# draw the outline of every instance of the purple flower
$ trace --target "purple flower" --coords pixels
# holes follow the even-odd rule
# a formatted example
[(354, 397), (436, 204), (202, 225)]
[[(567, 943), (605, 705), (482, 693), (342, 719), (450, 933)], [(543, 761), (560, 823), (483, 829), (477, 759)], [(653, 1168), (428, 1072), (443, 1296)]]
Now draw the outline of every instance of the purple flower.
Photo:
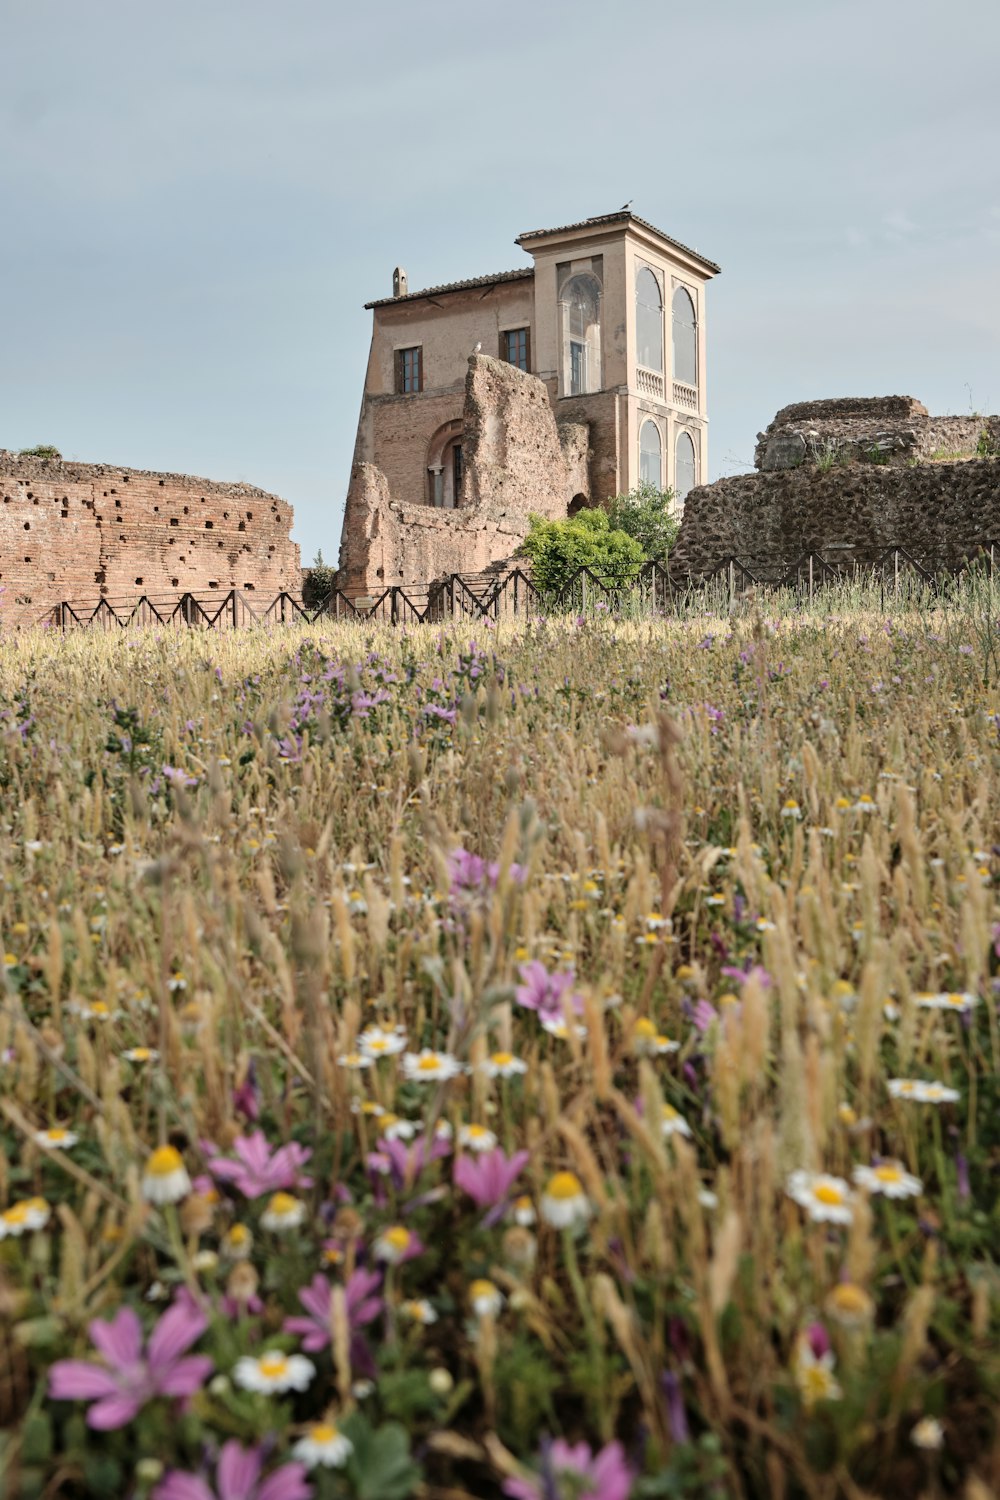
[(92, 1342), (105, 1363), (68, 1359), (56, 1362), (49, 1371), (49, 1397), (55, 1400), (87, 1400), (95, 1402), (86, 1415), (89, 1427), (99, 1430), (117, 1429), (129, 1423), (146, 1403), (159, 1396), (188, 1397), (201, 1387), (214, 1367), (211, 1357), (200, 1355), (182, 1357), (206, 1329), (207, 1319), (191, 1298), (176, 1301), (162, 1316), (143, 1350), (141, 1322), (133, 1309), (123, 1306), (112, 1321), (93, 1320), (88, 1327)]
[(681, 1443), (690, 1441), (690, 1433), (679, 1380), (676, 1374), (671, 1371), (666, 1371), (661, 1376), (661, 1383), (666, 1397), (668, 1417), (673, 1442)]
[[(308, 1316), (298, 1315), (284, 1319), (283, 1332), (302, 1335), (302, 1348), (307, 1352), (318, 1352), (331, 1343), (331, 1322), (332, 1288), (330, 1283), (322, 1274), (316, 1274), (309, 1285), (299, 1289), (299, 1299)], [(378, 1316), (382, 1309), (382, 1299), (375, 1295), (381, 1284), (381, 1273), (357, 1268), (348, 1279), (345, 1286), (345, 1305), (349, 1328), (352, 1334)]]
[(223, 1445), (216, 1467), (214, 1488), (202, 1477), (178, 1470), (170, 1470), (153, 1492), (152, 1500), (306, 1500), (314, 1493), (306, 1477), (306, 1466), (298, 1461), (282, 1465), (261, 1481), (260, 1474), (263, 1463), (263, 1448), (246, 1449), (234, 1438)]
[[(378, 1156), (384, 1158), (396, 1189), (409, 1191), (430, 1163), (449, 1154), (451, 1147), (448, 1140), (435, 1137), (429, 1143), (425, 1135), (410, 1144), (400, 1140), (380, 1139)], [(380, 1164), (377, 1170), (382, 1170)]]
[(522, 983), (516, 990), (516, 1000), (522, 1006), (537, 1011), (541, 1020), (560, 1019), (563, 1015), (563, 997), (565, 996), (572, 1010), (579, 1014), (583, 1011), (583, 1001), (580, 993), (570, 992), (576, 976), (572, 970), (549, 974), (540, 960), (534, 960), (520, 966), (519, 973)]
[(255, 1060), (250, 1058), (243, 1082), (233, 1093), (232, 1100), (234, 1110), (244, 1115), (249, 1121), (254, 1122), (259, 1118), (259, 1102)]
[(704, 999), (699, 999), (694, 1007), (692, 1017), (696, 1029), (701, 1033), (706, 1032), (714, 1022), (718, 1020), (719, 1013), (713, 1005)]
[[(542, 1454), (540, 1473), (529, 1478), (515, 1478), (504, 1480), (503, 1493), (515, 1500), (563, 1500), (563, 1496), (572, 1496), (574, 1500), (627, 1500), (633, 1477), (620, 1442), (611, 1442), (594, 1455), (586, 1442), (571, 1445), (559, 1437)], [(560, 1481), (564, 1475), (569, 1482), (564, 1486)]]
[[(498, 861), (487, 862), (459, 846), (449, 854), (450, 895), (453, 903), (460, 902), (468, 895), (495, 888), (499, 880), (500, 866)], [(509, 866), (509, 879), (516, 884), (523, 884), (526, 874), (524, 868), (515, 862)]]
[(824, 1325), (818, 1322), (812, 1322), (807, 1327), (805, 1333), (806, 1340), (815, 1359), (820, 1360), (830, 1351), (831, 1347), (829, 1336)]
[(958, 1194), (960, 1201), (966, 1201), (970, 1198), (971, 1194), (968, 1160), (960, 1151), (955, 1158)]
[(271, 1153), (264, 1132), (258, 1131), (251, 1136), (239, 1137), (232, 1144), (238, 1160), (217, 1155), (209, 1157), (208, 1168), (217, 1179), (232, 1183), (246, 1198), (255, 1198), (281, 1190), (311, 1187), (313, 1179), (302, 1174), (301, 1169), (313, 1152), (295, 1143), (288, 1143)]
[(478, 1156), (459, 1156), (454, 1163), (453, 1178), (455, 1185), (463, 1190), (482, 1208), (502, 1206), (506, 1203), (514, 1183), (528, 1161), (530, 1153), (522, 1150), (509, 1157), (499, 1148)]
[(167, 780), (174, 784), (189, 788), (197, 786), (198, 778), (190, 775), (182, 769), (163, 764), (161, 770)]

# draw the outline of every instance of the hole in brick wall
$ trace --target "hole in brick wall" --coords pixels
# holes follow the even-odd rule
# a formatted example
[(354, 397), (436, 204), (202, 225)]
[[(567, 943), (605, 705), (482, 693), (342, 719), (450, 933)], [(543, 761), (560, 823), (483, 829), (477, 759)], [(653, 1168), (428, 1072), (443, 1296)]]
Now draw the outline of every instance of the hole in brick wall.
[(121, 509), (121, 503), (120, 499), (115, 499), (115, 509)]
[(113, 495), (117, 493), (117, 491), (113, 488), (111, 488), (109, 492), (105, 492)]
[(205, 529), (214, 529), (214, 523), (210, 520), (205, 520), (204, 525)]
[(241, 520), (238, 524), (238, 530), (241, 532), (245, 532), (246, 528), (246, 523)]
[(30, 500), (34, 498), (32, 492), (27, 492), (26, 498)]
[(33, 500), (33, 504), (37, 506), (39, 504), (39, 500), (36, 496)]
[(120, 535), (120, 542), (125, 543), (127, 539), (125, 535)]
[(68, 509), (63, 508), (60, 513), (62, 518), (66, 518), (70, 515)]
[(170, 527), (179, 527), (179, 519), (175, 517), (170, 517)]
[(206, 497), (200, 497), (200, 503), (202, 504), (206, 503), (205, 498)]
[(129, 482), (130, 475), (126, 474), (122, 474), (122, 482)]
[(171, 587), (177, 587), (179, 580), (176, 578), (171, 578)]
[(154, 505), (153, 509), (154, 513), (158, 513), (159, 511), (159, 507)]
[(24, 558), (24, 562), (30, 564), (32, 560), (30, 556), (25, 556)]
[(226, 510), (223, 513), (223, 517), (224, 521), (229, 519), (229, 514)]
[(162, 479), (158, 481), (159, 485), (159, 487), (164, 487), (164, 479), (163, 481)]
[(251, 582), (245, 582), (243, 586), (244, 590), (249, 591), (254, 591), (254, 584)]
[(217, 580), (209, 580), (208, 585), (209, 589), (216, 589), (220, 586)]
[(189, 515), (189, 507), (185, 506), (183, 508), (183, 514), (187, 515), (188, 513)]
[(3, 503), (5, 504), (10, 503), (10, 497), (5, 495), (3, 498)]
[(23, 527), (26, 531), (30, 530), (30, 523), (26, 522), (24, 524), (23, 522)]
[(143, 581), (143, 577), (140, 576), (135, 578), (135, 585), (142, 585), (144, 580)]
[(224, 544), (223, 540), (219, 540), (217, 544), (218, 548), (223, 548)]
[(104, 498), (107, 498), (108, 494), (108, 492), (104, 491), (106, 492), (102, 492)]
[(253, 513), (249, 511), (245, 514), (248, 521), (253, 519)]
[(99, 569), (95, 571), (95, 582), (102, 585), (106, 580), (106, 573), (104, 569)]
[(176, 541), (176, 539), (172, 538), (169, 539), (169, 544), (171, 545), (175, 545)]

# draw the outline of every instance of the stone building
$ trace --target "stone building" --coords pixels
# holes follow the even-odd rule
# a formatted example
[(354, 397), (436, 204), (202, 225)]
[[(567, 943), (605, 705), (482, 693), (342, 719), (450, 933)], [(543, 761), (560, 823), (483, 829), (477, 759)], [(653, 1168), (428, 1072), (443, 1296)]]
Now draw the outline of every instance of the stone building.
[(286, 501), (250, 485), (222, 483), (188, 476), (16, 454), (0, 449), (0, 631), (35, 623), (58, 601), (94, 606), (101, 597), (120, 604), (145, 596), (162, 600), (190, 592), (209, 597), (235, 588), (268, 604), (282, 589), (298, 593), (301, 576), (298, 545), (291, 541), (292, 509)]
[(704, 475), (707, 464), (705, 286), (720, 267), (625, 209), (566, 226), (524, 233), (515, 241), (533, 260), (520, 269), (410, 292), (402, 269), (393, 274), (393, 296), (372, 302), (373, 333), (341, 544), (340, 585), (356, 592), (482, 569), (513, 555), (527, 530), (529, 512), (558, 517), (632, 488), (643, 479), (682, 498)]

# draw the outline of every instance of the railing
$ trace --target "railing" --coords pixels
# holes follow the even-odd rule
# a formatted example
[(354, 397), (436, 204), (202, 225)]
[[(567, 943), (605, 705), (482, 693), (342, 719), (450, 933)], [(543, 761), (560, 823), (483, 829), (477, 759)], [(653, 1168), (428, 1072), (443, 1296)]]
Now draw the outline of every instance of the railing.
[(791, 561), (770, 557), (727, 557), (697, 574), (651, 562), (612, 574), (581, 567), (560, 589), (544, 594), (525, 571), (516, 567), (504, 573), (453, 574), (429, 584), (392, 585), (373, 595), (334, 589), (315, 606), (307, 606), (300, 597), (284, 591), (268, 603), (250, 604), (240, 591), (206, 597), (188, 593), (166, 599), (144, 595), (137, 600), (115, 603), (105, 598), (95, 604), (64, 601), (52, 606), (37, 623), (64, 631), (81, 628), (122, 629), (132, 626), (226, 629), (276, 626), (322, 620), (373, 621), (395, 625), (430, 623), (451, 619), (494, 620), (600, 609), (680, 614), (702, 604), (729, 609), (754, 596), (789, 590), (798, 600), (812, 599), (821, 589), (854, 581), (879, 591), (880, 603), (899, 602), (915, 590), (938, 596), (949, 580), (960, 580), (973, 564), (981, 568), (989, 579), (1000, 581), (1000, 543), (987, 541), (956, 560), (917, 559), (900, 546), (831, 561), (813, 550)]
[(698, 408), (698, 394), (697, 389), (681, 382), (673, 381), (673, 403), (695, 410)]
[(637, 366), (636, 373), (636, 386), (640, 393), (662, 401), (664, 397), (665, 386), (663, 375)]

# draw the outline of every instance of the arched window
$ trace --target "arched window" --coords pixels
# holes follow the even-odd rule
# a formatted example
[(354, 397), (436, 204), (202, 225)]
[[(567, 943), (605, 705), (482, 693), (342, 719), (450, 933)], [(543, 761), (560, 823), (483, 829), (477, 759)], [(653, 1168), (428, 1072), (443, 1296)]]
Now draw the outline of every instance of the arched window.
[(658, 490), (662, 490), (662, 447), (660, 433), (656, 423), (651, 420), (645, 420), (640, 431), (640, 480)]
[(561, 329), (563, 358), (562, 371), (562, 395), (580, 395), (601, 390), (600, 282), (593, 274), (582, 273), (573, 276), (563, 285), (560, 295)]
[(674, 490), (677, 502), (682, 504), (688, 492), (697, 484), (697, 464), (695, 446), (689, 433), (683, 431), (678, 437), (676, 447), (675, 480)]
[(674, 291), (672, 303), (673, 349), (673, 380), (697, 388), (697, 329), (695, 308), (691, 296), (684, 287), (679, 287)]
[(654, 372), (663, 372), (663, 308), (659, 283), (653, 272), (646, 266), (639, 270), (636, 280), (636, 314), (637, 362), (639, 366)]

